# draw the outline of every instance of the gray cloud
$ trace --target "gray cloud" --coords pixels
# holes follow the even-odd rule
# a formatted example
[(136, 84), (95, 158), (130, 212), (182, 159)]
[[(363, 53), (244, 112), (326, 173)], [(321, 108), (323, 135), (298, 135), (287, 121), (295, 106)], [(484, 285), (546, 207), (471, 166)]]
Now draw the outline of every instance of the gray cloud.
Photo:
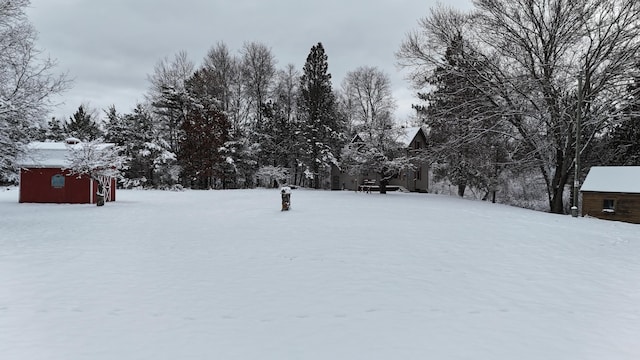
[[(225, 42), (232, 51), (238, 51), (246, 41), (258, 41), (270, 47), (281, 68), (290, 63), (301, 69), (311, 46), (322, 41), (329, 58), (329, 70), (332, 74), (334, 87), (340, 86), (344, 74), (361, 66), (376, 66), (390, 75), (399, 105), (397, 116), (401, 118), (409, 114), (412, 93), (397, 68), (394, 54), (407, 33), (417, 28), (417, 20), (426, 15), (430, 6), (436, 6), (436, 0), (398, 0), (394, 1), (374, 0), (326, 0), (322, 2), (286, 0), (264, 1), (257, 0), (215, 1), (193, 0), (172, 1), (156, 0), (32, 0), (28, 15), (39, 33), (38, 46), (58, 62), (60, 71), (68, 71), (74, 80), (74, 87), (60, 98), (65, 104), (56, 108), (52, 115), (67, 118), (83, 102), (102, 110), (114, 103), (119, 112), (129, 112), (138, 101), (142, 101), (148, 88), (147, 75), (152, 73), (154, 65), (165, 56), (171, 57), (183, 49), (196, 64), (200, 64), (207, 51), (218, 42)], [(453, 0), (447, 5), (463, 9), (470, 8), (471, 0)]]

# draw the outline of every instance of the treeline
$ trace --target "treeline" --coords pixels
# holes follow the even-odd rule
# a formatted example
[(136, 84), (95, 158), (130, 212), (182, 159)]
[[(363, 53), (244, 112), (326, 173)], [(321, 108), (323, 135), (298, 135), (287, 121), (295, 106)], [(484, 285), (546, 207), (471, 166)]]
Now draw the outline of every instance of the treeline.
[[(428, 144), (419, 161), (428, 161), (437, 181), (453, 184), (460, 196), (470, 189), (486, 195), (497, 190), (502, 201), (535, 208), (525, 201), (542, 197), (551, 212), (562, 213), (568, 211), (568, 187), (582, 181), (591, 165), (640, 165), (640, 3), (636, 0), (477, 0), (469, 12), (436, 6), (420, 22), (420, 27), (403, 41), (397, 54), (400, 64), (411, 70), (411, 81), (419, 91), (415, 108), (419, 124), (428, 130)], [(122, 146), (130, 162), (122, 185), (164, 188), (178, 185), (195, 188), (246, 188), (283, 182), (317, 188), (328, 187), (328, 171), (333, 163), (350, 172), (368, 168), (385, 178), (414, 166), (416, 159), (398, 154), (393, 135), (397, 122), (393, 117), (395, 105), (388, 76), (376, 68), (364, 66), (349, 72), (339, 88), (333, 88), (327, 55), (321, 43), (312, 46), (302, 69), (287, 65), (280, 69), (266, 44), (248, 42), (235, 54), (223, 43), (215, 44), (197, 67), (184, 52), (159, 60), (150, 76), (146, 100), (129, 113), (119, 113), (113, 106), (100, 115), (83, 105), (68, 119), (51, 119), (46, 126), (40, 126), (52, 96), (69, 86), (66, 76), (51, 76), (54, 61), (40, 59), (34, 45), (36, 36), (23, 11), (29, 0), (14, 0), (0, 10), (0, 134), (0, 180), (15, 179), (15, 160), (20, 156), (24, 144), (32, 140), (61, 140), (70, 135), (88, 141), (99, 137)], [(363, 136), (368, 149), (345, 146), (355, 133)]]
[(194, 65), (183, 51), (159, 61), (149, 79), (150, 86), (145, 103), (138, 104), (132, 113), (120, 114), (113, 106), (104, 112), (104, 119), (82, 105), (68, 120), (51, 119), (40, 137), (49, 140), (60, 140), (70, 136), (87, 141), (100, 138), (121, 146), (130, 160), (122, 184), (126, 186), (163, 187), (180, 186), (202, 189), (250, 188), (257, 186), (269, 186), (282, 182), (316, 188), (328, 187), (331, 165), (337, 165), (343, 147), (354, 133), (366, 129), (389, 130), (395, 105), (388, 76), (376, 68), (362, 67), (348, 73), (340, 89), (333, 89), (327, 55), (321, 42), (312, 46), (301, 71), (289, 64), (282, 69), (276, 69), (276, 61), (270, 49), (264, 44), (252, 42), (244, 45), (236, 56), (222, 42), (211, 48), (199, 67)]

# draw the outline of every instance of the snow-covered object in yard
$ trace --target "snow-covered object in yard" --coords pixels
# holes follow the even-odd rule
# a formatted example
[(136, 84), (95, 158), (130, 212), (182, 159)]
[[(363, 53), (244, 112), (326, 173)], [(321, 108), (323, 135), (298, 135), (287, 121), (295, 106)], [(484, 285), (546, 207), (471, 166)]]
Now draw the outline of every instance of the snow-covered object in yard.
[(631, 193), (640, 193), (640, 166), (593, 166), (590, 170), (583, 184), (580, 189), (581, 191)]
[(281, 210), (283, 211), (287, 211), (290, 209), (291, 205), (291, 188), (288, 186), (284, 186), (280, 189), (282, 204)]

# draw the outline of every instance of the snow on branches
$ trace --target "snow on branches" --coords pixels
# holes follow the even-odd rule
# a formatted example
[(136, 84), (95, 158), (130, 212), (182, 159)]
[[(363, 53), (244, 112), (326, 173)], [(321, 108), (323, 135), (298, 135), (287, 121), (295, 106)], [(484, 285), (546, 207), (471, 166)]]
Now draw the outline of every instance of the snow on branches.
[(262, 166), (258, 171), (255, 176), (264, 184), (270, 184), (274, 183), (274, 181), (278, 184), (286, 184), (289, 174), (289, 169), (277, 166)]
[(98, 182), (99, 190), (99, 195), (110, 194), (111, 179), (121, 177), (122, 171), (127, 168), (126, 163), (128, 160), (127, 156), (120, 155), (123, 149), (111, 143), (103, 143), (100, 139), (88, 142), (82, 142), (67, 145), (69, 151), (67, 155), (68, 166), (65, 168), (70, 174), (79, 176), (86, 175)]

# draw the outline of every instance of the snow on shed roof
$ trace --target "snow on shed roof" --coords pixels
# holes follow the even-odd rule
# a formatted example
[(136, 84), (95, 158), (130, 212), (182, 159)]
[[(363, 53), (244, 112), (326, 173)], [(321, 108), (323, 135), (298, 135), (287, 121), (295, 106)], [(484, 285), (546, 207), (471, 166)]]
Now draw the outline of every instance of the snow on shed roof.
[(581, 191), (606, 192), (640, 193), (640, 166), (593, 166), (590, 170), (580, 190)]
[[(24, 168), (63, 168), (69, 166), (67, 158), (70, 149), (81, 147), (83, 143), (50, 142), (32, 142), (26, 145), (26, 155), (18, 161), (18, 166)], [(115, 145), (111, 143), (104, 143), (99, 146), (101, 148), (105, 148)]]

